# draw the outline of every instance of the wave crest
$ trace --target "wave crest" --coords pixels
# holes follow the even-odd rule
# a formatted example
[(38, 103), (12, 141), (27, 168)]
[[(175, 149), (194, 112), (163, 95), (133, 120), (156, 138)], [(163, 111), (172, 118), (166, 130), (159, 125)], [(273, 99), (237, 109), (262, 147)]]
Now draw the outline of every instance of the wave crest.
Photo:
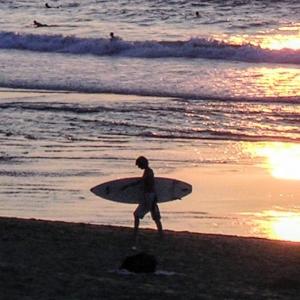
[(82, 38), (73, 36), (53, 35), (43, 35), (22, 33), (6, 32), (0, 32), (0, 49), (13, 49), (35, 51), (77, 54), (89, 54), (101, 56), (110, 56), (115, 55), (129, 57), (151, 58), (172, 57), (197, 58), (228, 60), (263, 63), (273, 63), (300, 64), (300, 50), (286, 49), (277, 50), (265, 49), (249, 44), (235, 45), (222, 41), (211, 39), (195, 38), (185, 41), (128, 41), (116, 38), (112, 40), (105, 38)]

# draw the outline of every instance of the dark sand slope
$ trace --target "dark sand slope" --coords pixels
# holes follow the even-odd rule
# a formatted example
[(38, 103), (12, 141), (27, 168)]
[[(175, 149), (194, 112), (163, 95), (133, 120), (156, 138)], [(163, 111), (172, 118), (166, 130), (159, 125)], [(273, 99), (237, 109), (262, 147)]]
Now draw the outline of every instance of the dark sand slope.
[(116, 271), (124, 257), (135, 253), (131, 249), (132, 230), (128, 228), (30, 220), (0, 218), (0, 281), (0, 299), (85, 299), (227, 299), (299, 299), (300, 291), (300, 243), (295, 243), (249, 238), (166, 231), (165, 239), (161, 243), (153, 230), (141, 230), (141, 249), (157, 256), (159, 269), (176, 273), (172, 275), (146, 274), (123, 275)]

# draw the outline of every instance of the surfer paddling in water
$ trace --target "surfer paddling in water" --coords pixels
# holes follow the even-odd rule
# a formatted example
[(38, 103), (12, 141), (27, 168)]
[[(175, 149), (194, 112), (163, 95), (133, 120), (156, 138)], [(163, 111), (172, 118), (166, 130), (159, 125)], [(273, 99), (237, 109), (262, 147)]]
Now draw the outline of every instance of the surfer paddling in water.
[[(149, 166), (148, 159), (143, 156), (141, 156), (136, 159), (136, 166), (145, 171), (141, 179), (134, 183), (134, 185), (142, 184), (143, 190), (143, 197), (140, 201), (138, 206), (134, 212), (134, 237), (135, 243), (137, 240), (138, 232), (140, 221), (149, 211), (152, 218), (156, 224), (159, 235), (161, 237), (163, 236), (163, 232), (160, 213), (159, 208), (157, 204), (157, 197), (155, 189), (154, 172)], [(130, 186), (127, 185), (123, 188), (125, 189)], [(129, 185), (132, 186), (133, 184)]]

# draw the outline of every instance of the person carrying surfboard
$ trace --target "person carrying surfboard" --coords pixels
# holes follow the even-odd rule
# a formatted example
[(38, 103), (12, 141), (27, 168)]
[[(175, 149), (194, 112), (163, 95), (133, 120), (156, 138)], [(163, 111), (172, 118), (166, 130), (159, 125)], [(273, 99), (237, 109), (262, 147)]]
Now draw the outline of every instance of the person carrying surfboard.
[(137, 166), (144, 171), (143, 175), (141, 179), (143, 187), (144, 196), (141, 200), (138, 206), (134, 212), (134, 235), (135, 241), (137, 238), (139, 225), (140, 221), (139, 220), (143, 218), (148, 212), (151, 212), (151, 216), (156, 224), (158, 232), (161, 238), (163, 234), (162, 228), (161, 217), (159, 208), (157, 204), (157, 197), (155, 189), (154, 173), (152, 169), (149, 165), (148, 159), (142, 155), (136, 159), (136, 166)]
[[(150, 168), (149, 163), (147, 157), (141, 156), (136, 159), (136, 166), (137, 166), (144, 171), (143, 175), (141, 179), (134, 183), (134, 185), (142, 184), (143, 192), (143, 196), (134, 212), (134, 236), (135, 244), (137, 241), (138, 232), (140, 221), (149, 211), (152, 218), (156, 224), (159, 235), (161, 238), (163, 235), (163, 231), (162, 227), (160, 211), (157, 202), (157, 197), (155, 189), (155, 185), (154, 174), (153, 170)], [(127, 185), (124, 189), (128, 187)]]

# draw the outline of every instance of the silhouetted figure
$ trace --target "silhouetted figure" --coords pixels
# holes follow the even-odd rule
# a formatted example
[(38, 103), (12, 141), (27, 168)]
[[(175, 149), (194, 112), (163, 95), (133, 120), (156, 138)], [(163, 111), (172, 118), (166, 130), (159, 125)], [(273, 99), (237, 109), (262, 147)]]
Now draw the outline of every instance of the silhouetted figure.
[(198, 19), (200, 16), (199, 12), (197, 10), (195, 14)]
[(157, 261), (155, 257), (155, 256), (148, 254), (144, 252), (141, 252), (135, 255), (126, 257), (122, 263), (120, 267), (120, 269), (125, 269), (131, 272), (140, 273), (153, 273), (156, 271)]
[(148, 213), (150, 212), (151, 216), (157, 227), (159, 236), (163, 238), (163, 231), (162, 227), (160, 211), (157, 202), (157, 196), (155, 188), (155, 182), (154, 173), (152, 169), (150, 168), (149, 163), (147, 157), (141, 156), (136, 159), (136, 166), (144, 171), (142, 177), (137, 181), (127, 185), (123, 187), (123, 190), (131, 186), (135, 186), (141, 184), (143, 189), (143, 195), (139, 202), (138, 206), (134, 212), (134, 240), (136, 245), (140, 220)]
[(122, 40), (121, 39), (121, 38), (117, 36), (114, 35), (114, 32), (110, 32), (110, 41)]
[(48, 27), (48, 25), (46, 24), (41, 23), (35, 20), (34, 19), (33, 23), (35, 27)]
[(47, 3), (45, 3), (45, 7), (48, 8), (59, 8), (62, 6), (51, 6)]

